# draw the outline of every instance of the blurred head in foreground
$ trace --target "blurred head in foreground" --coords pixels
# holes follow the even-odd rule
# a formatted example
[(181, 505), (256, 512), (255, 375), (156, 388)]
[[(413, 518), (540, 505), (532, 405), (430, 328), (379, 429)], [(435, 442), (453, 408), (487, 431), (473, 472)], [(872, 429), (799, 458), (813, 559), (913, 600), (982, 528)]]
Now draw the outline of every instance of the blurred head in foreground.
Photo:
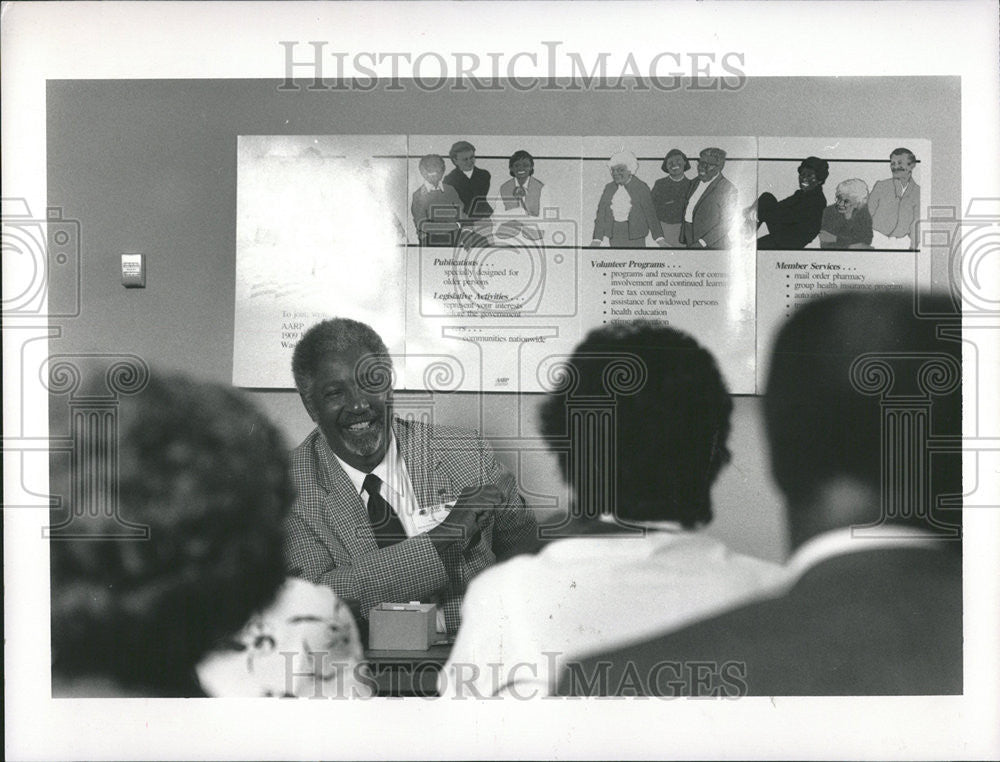
[[(87, 526), (87, 539), (52, 538), (51, 551), (53, 674), (62, 681), (105, 681), (111, 693), (154, 696), (191, 695), (195, 663), (218, 641), (241, 629), (252, 612), (270, 603), (285, 577), (281, 552), (282, 522), (293, 498), (285, 447), (277, 430), (237, 392), (217, 385), (196, 382), (180, 377), (158, 376), (135, 396), (122, 398), (118, 432), (101, 433), (103, 447), (115, 447), (109, 437), (118, 436), (118, 515), (88, 515), (88, 506), (69, 506)], [(114, 535), (118, 518), (149, 528), (148, 539), (99, 539), (102, 530)], [(94, 480), (92, 464), (85, 459), (71, 480)]]
[[(781, 327), (772, 352), (764, 405), (773, 476), (786, 499), (793, 548), (820, 532), (846, 526), (886, 521), (930, 529), (960, 525), (960, 511), (934, 506), (935, 497), (961, 494), (960, 456), (956, 453), (929, 455), (920, 445), (922, 413), (905, 412), (921, 408), (921, 399), (929, 403), (929, 436), (959, 436), (961, 432), (961, 342), (937, 335), (944, 324), (959, 327), (961, 319), (948, 296), (895, 292), (891, 293), (844, 293), (806, 303)], [(891, 505), (903, 508), (886, 516), (882, 507), (883, 494)], [(931, 489), (919, 500), (919, 488), (910, 488), (922, 479)], [(915, 470), (917, 482), (906, 481), (907, 469)], [(910, 422), (913, 428), (896, 429), (896, 424)]]
[[(590, 332), (577, 347), (565, 368), (564, 384), (547, 398), (541, 410), (541, 430), (550, 440), (569, 437), (569, 454), (559, 459), (563, 479), (576, 491), (576, 500), (599, 504), (576, 506), (586, 515), (610, 512), (602, 490), (593, 490), (585, 485), (607, 484), (608, 489), (618, 489), (614, 514), (621, 519), (641, 521), (674, 521), (689, 529), (712, 521), (710, 492), (714, 480), (731, 456), (727, 448), (732, 402), (712, 355), (687, 334), (649, 321), (610, 324)], [(613, 430), (589, 426), (595, 408), (606, 412), (614, 423)]]

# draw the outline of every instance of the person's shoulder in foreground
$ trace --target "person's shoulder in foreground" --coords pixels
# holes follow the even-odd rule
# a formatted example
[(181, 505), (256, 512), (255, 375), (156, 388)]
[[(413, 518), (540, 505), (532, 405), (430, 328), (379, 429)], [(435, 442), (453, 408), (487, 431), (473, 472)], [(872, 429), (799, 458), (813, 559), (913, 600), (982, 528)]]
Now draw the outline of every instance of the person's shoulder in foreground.
[(962, 690), (962, 600), (960, 555), (929, 548), (914, 547), (880, 552), (849, 553), (827, 562), (801, 578), (787, 594), (765, 599), (665, 635), (613, 651), (588, 656), (567, 665), (557, 692), (561, 695), (624, 696), (698, 696), (737, 697), (747, 695), (891, 695), (960, 694)]
[(442, 696), (457, 698), (500, 696), (528, 698), (553, 694), (566, 666), (583, 654), (624, 645), (685, 624), (763, 594), (781, 585), (786, 577), (781, 566), (731, 551), (720, 541), (700, 532), (654, 532), (645, 538), (613, 532), (607, 535), (570, 538), (553, 542), (534, 555), (523, 555), (488, 570), (472, 581), (463, 604), (463, 626), (438, 685)]
[[(712, 520), (711, 485), (729, 457), (727, 443), (732, 403), (712, 355), (687, 334), (645, 321), (596, 328), (574, 351), (567, 368), (567, 387), (553, 390), (542, 405), (540, 433), (552, 444), (569, 435), (570, 458), (559, 458), (563, 478), (571, 488), (570, 523), (550, 524), (548, 533), (562, 535), (539, 554), (497, 567), (473, 582), (464, 605), (464, 623), (438, 685), (443, 696), (542, 695), (549, 693), (566, 661), (584, 652), (625, 643), (670, 629), (736, 604), (781, 580), (782, 572), (776, 565), (730, 552), (722, 543), (695, 531)], [(606, 399), (608, 420), (614, 419), (618, 433), (615, 452), (606, 451), (607, 441), (580, 424), (598, 399)]]
[[(882, 294), (842, 294), (801, 306), (779, 332), (771, 360), (764, 409), (774, 477), (784, 496), (794, 554), (788, 564), (790, 581), (787, 592), (620, 650), (595, 653), (570, 665), (558, 689), (562, 695), (862, 695), (953, 694), (962, 692), (961, 466), (959, 453), (936, 456), (929, 471), (903, 467), (928, 454), (923, 432), (950, 438), (961, 434), (960, 345), (939, 329), (961, 324), (954, 306), (946, 295)], [(893, 438), (900, 446), (886, 455), (882, 449), (884, 432), (898, 423)], [(892, 467), (895, 479), (884, 492), (883, 469)], [(886, 398), (894, 402), (895, 417), (883, 415)], [(927, 477), (930, 491), (918, 488)]]

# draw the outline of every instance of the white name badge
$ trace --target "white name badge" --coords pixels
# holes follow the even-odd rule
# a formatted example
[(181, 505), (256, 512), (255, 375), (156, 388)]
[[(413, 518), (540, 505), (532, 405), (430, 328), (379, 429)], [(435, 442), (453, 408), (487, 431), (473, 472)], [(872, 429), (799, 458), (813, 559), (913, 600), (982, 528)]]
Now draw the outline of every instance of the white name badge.
[(455, 504), (455, 500), (431, 506), (419, 508), (413, 515), (414, 526), (417, 533), (423, 533), (439, 525), (448, 515)]

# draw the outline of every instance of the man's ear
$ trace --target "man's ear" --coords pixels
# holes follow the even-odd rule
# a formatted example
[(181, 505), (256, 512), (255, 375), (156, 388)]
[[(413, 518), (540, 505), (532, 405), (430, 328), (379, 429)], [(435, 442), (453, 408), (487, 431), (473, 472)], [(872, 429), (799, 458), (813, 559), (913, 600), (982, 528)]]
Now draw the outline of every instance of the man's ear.
[(299, 394), (301, 400), (308, 414), (313, 422), (317, 421), (316, 413), (307, 393), (300, 391)]

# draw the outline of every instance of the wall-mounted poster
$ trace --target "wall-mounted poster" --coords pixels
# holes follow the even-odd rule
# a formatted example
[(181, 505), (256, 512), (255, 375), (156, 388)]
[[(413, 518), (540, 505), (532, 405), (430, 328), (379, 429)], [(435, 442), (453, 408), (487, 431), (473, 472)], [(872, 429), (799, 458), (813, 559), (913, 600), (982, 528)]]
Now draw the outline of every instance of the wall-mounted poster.
[(450, 238), (440, 219), (423, 225), (425, 229), (408, 248), (410, 296), (407, 300), (407, 385), (411, 388), (455, 388), (481, 391), (540, 391), (542, 387), (532, 378), (525, 382), (523, 368), (537, 366), (538, 357), (571, 348), (579, 336), (580, 288), (579, 283), (581, 138), (564, 136), (481, 136), (433, 135), (410, 137), (410, 181), (416, 210), (420, 193), (429, 187), (424, 163), (441, 153), (447, 166), (441, 185), (448, 194), (453, 188), (460, 197), (458, 207), (462, 220), (456, 236)]
[(894, 288), (928, 280), (930, 261), (919, 253), (919, 221), (929, 213), (932, 166), (930, 142), (914, 138), (810, 138), (667, 136), (438, 135), (241, 136), (238, 141), (237, 286), (233, 382), (244, 387), (289, 388), (291, 351), (304, 330), (326, 317), (345, 316), (371, 324), (384, 338), (394, 356), (397, 388), (434, 391), (543, 392), (551, 387), (556, 367), (588, 331), (603, 324), (641, 319), (672, 325), (693, 335), (717, 357), (732, 393), (753, 395), (763, 388), (762, 362), (776, 326), (799, 302), (836, 289)]
[[(932, 183), (931, 142), (910, 137), (861, 139), (817, 138), (760, 138), (760, 195), (756, 204), (757, 228), (757, 390), (764, 391), (771, 344), (780, 323), (804, 302), (839, 291), (888, 291), (910, 289), (931, 280), (930, 253), (920, 251), (920, 221), (929, 219)], [(755, 210), (751, 207), (747, 215), (752, 224)]]
[(292, 388), (290, 361), (293, 349), (304, 329), (325, 318), (344, 314), (374, 326), (392, 352), (403, 352), (403, 295), (406, 289), (405, 234), (406, 146), (406, 136), (239, 136), (237, 147), (238, 168), (236, 286), (233, 383), (245, 387)]
[(583, 194), (590, 240), (581, 257), (581, 310), (583, 331), (607, 322), (641, 319), (661, 322), (691, 333), (718, 358), (724, 377), (733, 393), (754, 393), (755, 289), (753, 243), (739, 227), (741, 210), (752, 201), (757, 185), (757, 141), (754, 137), (640, 136), (586, 137)]

